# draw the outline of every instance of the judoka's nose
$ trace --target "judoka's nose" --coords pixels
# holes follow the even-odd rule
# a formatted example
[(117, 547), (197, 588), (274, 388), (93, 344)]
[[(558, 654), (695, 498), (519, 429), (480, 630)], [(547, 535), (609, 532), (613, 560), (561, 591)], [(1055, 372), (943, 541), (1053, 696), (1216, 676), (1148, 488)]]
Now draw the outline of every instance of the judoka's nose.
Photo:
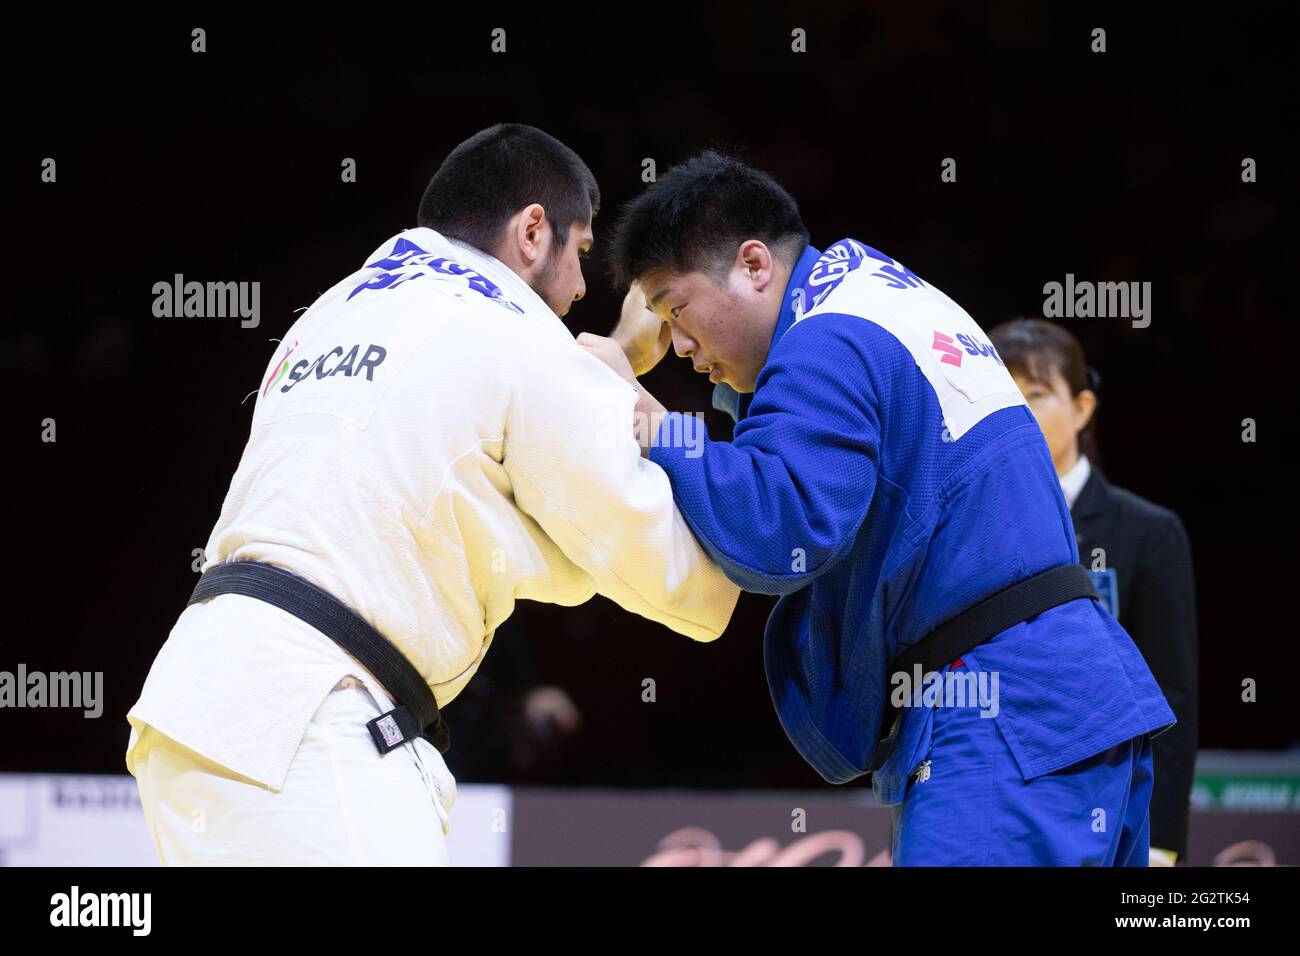
[(673, 348), (676, 355), (682, 358), (689, 358), (698, 348), (698, 343), (676, 325), (671, 325), (671, 331)]

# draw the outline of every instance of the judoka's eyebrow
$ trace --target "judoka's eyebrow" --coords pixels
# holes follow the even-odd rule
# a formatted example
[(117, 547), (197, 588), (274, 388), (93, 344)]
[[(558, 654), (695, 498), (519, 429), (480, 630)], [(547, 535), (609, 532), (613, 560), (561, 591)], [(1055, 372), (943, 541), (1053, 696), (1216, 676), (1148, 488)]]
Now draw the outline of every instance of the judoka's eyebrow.
[(667, 287), (662, 289), (648, 301), (648, 307), (652, 312), (655, 308), (659, 300), (663, 298), (669, 290)]

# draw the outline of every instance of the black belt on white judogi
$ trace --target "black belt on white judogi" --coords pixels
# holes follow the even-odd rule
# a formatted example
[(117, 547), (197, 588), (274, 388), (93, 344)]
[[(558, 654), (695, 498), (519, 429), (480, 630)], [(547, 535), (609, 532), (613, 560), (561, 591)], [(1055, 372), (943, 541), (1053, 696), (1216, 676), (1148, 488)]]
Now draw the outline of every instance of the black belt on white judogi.
[(422, 735), (444, 754), (450, 749), (450, 735), (431, 688), (403, 653), (349, 607), (318, 586), (286, 570), (263, 562), (241, 560), (217, 565), (202, 574), (186, 606), (229, 592), (255, 598), (288, 612), (335, 641), (362, 664), (377, 679), (398, 706), (366, 724), (380, 753), (384, 754)]

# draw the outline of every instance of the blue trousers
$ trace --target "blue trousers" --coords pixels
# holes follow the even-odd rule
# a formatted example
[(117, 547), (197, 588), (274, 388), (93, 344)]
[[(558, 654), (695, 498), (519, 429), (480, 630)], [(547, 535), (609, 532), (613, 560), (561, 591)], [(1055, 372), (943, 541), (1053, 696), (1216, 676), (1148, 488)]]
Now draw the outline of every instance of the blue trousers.
[(1145, 734), (1060, 770), (1025, 780), (994, 718), (980, 716), (978, 707), (940, 707), (908, 712), (893, 755), (877, 773), (873, 786), (894, 812), (893, 862), (903, 866), (1148, 866), (1149, 809), (1153, 780), (1151, 743)]

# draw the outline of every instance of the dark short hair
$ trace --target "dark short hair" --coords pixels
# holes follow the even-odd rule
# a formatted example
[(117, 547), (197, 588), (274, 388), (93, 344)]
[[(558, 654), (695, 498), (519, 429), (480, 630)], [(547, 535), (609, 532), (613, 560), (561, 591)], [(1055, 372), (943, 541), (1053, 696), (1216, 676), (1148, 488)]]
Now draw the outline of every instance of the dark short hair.
[(720, 152), (710, 149), (669, 170), (623, 209), (610, 245), (609, 264), (612, 281), (621, 290), (649, 272), (665, 268), (677, 273), (700, 271), (720, 278), (734, 258), (741, 242), (756, 238), (793, 263), (808, 243), (809, 233), (801, 219), (796, 201), (769, 175)]
[[(1032, 382), (1051, 388), (1053, 373), (1058, 373), (1069, 388), (1072, 397), (1087, 389), (1096, 391), (1100, 383), (1100, 375), (1087, 364), (1082, 345), (1072, 333), (1061, 325), (1041, 319), (1018, 318), (999, 324), (988, 332), (990, 341), (1009, 370)], [(1078, 436), (1080, 450), (1096, 464), (1100, 462), (1096, 431), (1096, 412)]]
[(542, 205), (559, 246), (566, 244), (572, 222), (589, 223), (599, 209), (599, 188), (592, 172), (574, 151), (540, 129), (522, 124), (504, 123), (480, 131), (454, 148), (432, 177), (420, 201), (416, 223), (490, 253), (497, 248), (507, 223), (519, 210), (534, 202)]

